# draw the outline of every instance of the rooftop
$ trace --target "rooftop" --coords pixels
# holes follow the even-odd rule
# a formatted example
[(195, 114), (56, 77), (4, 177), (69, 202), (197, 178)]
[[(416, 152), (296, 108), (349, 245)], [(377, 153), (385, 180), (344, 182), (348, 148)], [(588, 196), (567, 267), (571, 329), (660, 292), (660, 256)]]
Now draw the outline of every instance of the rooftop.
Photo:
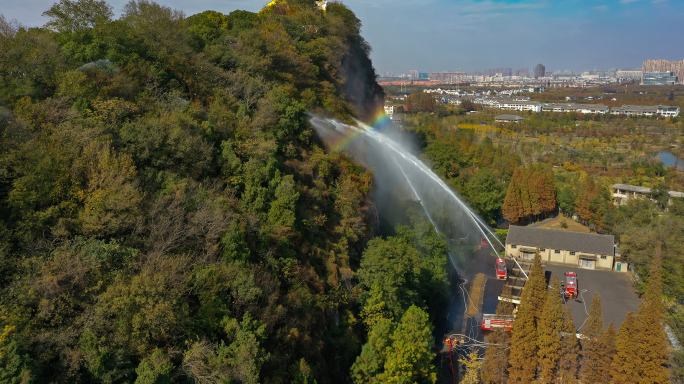
[[(645, 187), (637, 186), (622, 184), (616, 184), (611, 186), (611, 188), (616, 189), (632, 192), (642, 193), (643, 194), (647, 194), (651, 193), (651, 188)], [(667, 193), (672, 197), (676, 198), (680, 198), (684, 197), (684, 192), (670, 191)]]
[(520, 116), (507, 114), (503, 114), (496, 117), (495, 120), (503, 120), (516, 121), (520, 121), (524, 120), (524, 118)]
[(509, 244), (564, 250), (603, 255), (614, 255), (614, 236), (563, 231), (510, 225), (506, 243)]

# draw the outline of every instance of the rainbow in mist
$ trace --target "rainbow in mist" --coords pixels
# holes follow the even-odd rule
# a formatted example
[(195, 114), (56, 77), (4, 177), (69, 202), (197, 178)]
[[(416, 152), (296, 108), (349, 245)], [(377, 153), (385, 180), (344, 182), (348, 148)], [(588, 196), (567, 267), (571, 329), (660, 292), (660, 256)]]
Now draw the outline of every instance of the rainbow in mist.
[[(345, 135), (338, 139), (330, 143), (332, 151), (343, 151), (345, 150), (360, 137), (360, 132), (349, 130)], [(371, 124), (369, 124), (373, 131), (382, 131), (383, 129), (391, 124), (391, 119), (380, 109), (371, 120)], [(365, 127), (361, 127), (362, 129)]]

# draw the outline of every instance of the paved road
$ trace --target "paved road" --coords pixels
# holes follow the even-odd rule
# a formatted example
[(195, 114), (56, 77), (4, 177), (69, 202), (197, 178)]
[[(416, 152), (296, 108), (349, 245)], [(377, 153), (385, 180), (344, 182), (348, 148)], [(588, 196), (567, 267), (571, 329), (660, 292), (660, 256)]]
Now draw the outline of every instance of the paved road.
[(564, 279), (564, 273), (568, 271), (576, 272), (578, 279), (578, 285), (581, 293), (578, 298), (570, 301), (570, 305), (575, 327), (580, 328), (587, 318), (592, 299), (597, 291), (601, 297), (604, 329), (608, 327), (609, 323), (613, 322), (617, 329), (621, 325), (629, 311), (637, 312), (641, 302), (631, 281), (628, 273), (582, 269), (575, 267), (548, 264), (544, 267), (548, 283), (554, 274), (558, 275), (559, 280)]

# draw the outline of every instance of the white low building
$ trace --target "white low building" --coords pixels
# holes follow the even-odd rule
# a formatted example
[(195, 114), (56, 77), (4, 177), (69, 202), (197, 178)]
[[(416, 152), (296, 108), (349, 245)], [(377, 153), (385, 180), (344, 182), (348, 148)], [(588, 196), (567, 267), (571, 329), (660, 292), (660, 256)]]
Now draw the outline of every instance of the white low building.
[(667, 117), (678, 117), (681, 108), (674, 106), (665, 106), (659, 105), (655, 106), (633, 105), (624, 105), (620, 108), (613, 108), (610, 113), (616, 115), (639, 116), (655, 116), (657, 115)]
[(503, 101), (499, 103), (498, 107), (502, 109), (516, 110), (521, 111), (526, 111), (541, 112), (541, 103), (534, 101)]
[(587, 104), (565, 103), (544, 103), (541, 107), (542, 111), (549, 112), (573, 112), (587, 114), (605, 114), (609, 113), (609, 107), (601, 104)]

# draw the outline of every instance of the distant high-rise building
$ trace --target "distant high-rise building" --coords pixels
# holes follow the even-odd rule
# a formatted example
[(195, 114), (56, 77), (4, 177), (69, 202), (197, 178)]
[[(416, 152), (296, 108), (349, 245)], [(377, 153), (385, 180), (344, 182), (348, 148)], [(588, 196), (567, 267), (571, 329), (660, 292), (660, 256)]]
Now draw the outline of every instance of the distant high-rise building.
[(512, 76), (512, 69), (510, 68), (505, 68), (503, 71), (503, 76), (508, 77)]
[(419, 79), (428, 79), (429, 77), (428, 73), (419, 73)]
[(646, 73), (652, 73), (673, 72), (673, 76), (678, 77), (678, 83), (684, 84), (684, 60), (680, 61), (654, 60), (647, 60), (643, 62), (644, 82), (645, 85), (645, 81)]
[(407, 74), (407, 78), (408, 77), (412, 79), (418, 79), (418, 71), (416, 70), (408, 70)]
[(538, 64), (535, 68), (534, 72), (535, 74), (535, 78), (540, 78), (545, 76), (545, 66), (541, 65), (543, 64)]

